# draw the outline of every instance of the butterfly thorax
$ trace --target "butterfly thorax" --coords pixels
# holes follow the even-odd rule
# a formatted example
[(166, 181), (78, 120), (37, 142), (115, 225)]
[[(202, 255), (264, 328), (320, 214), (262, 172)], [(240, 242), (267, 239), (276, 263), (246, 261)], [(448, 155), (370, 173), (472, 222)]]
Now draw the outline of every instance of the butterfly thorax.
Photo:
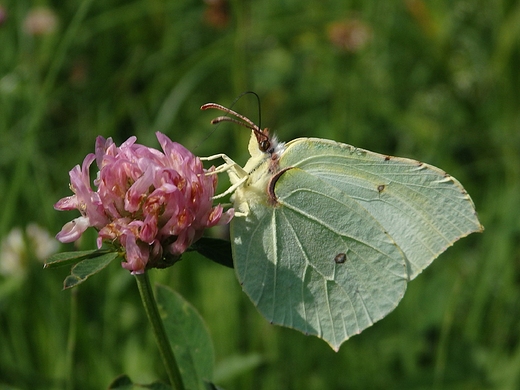
[[(280, 157), (284, 150), (284, 143), (279, 143), (274, 136), (270, 141), (270, 148), (265, 152), (260, 150), (256, 136), (253, 132), (248, 147), (251, 157), (243, 168), (249, 178), (240, 186), (236, 190), (231, 199), (238, 211), (247, 214), (252, 206), (258, 204), (267, 205), (269, 201), (268, 191), (267, 190), (269, 182), (274, 175), (280, 171), (279, 161)], [(232, 183), (237, 180), (230, 177)]]

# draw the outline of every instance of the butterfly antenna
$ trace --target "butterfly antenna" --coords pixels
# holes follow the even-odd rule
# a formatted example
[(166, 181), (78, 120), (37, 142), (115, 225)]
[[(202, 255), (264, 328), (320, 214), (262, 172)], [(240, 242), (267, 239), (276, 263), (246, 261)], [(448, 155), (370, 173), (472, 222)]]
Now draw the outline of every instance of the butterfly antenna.
[(250, 129), (254, 131), (258, 130), (257, 126), (242, 122), (234, 118), (229, 117), (225, 116), (221, 116), (211, 120), (211, 124), (217, 124), (225, 121), (234, 123)]
[[(238, 123), (242, 125), (255, 131), (261, 131), (259, 127), (246, 117), (234, 111), (216, 103), (208, 103), (201, 106), (201, 110), (213, 109), (217, 109), (223, 111), (240, 119), (246, 123), (244, 123), (232, 118), (228, 118), (233, 122)], [(215, 122), (216, 124), (222, 120)], [(215, 119), (211, 122), (214, 123)], [(224, 117), (219, 117), (218, 119)], [(244, 125), (247, 123), (247, 126)]]
[[(211, 121), (212, 124), (217, 124), (226, 121), (241, 125), (253, 131), (257, 139), (260, 150), (265, 151), (269, 150), (271, 146), (271, 143), (267, 129), (263, 130), (248, 118), (228, 108), (216, 103), (208, 103), (201, 106), (201, 110), (213, 109), (217, 109), (236, 117), (234, 118), (223, 116), (216, 118)], [(246, 93), (254, 94), (258, 98), (259, 117), (261, 113), (260, 106), (260, 100), (258, 95), (255, 92), (249, 91), (240, 95), (235, 101)]]
[(236, 102), (243, 96), (247, 94), (251, 94), (255, 96), (258, 104), (258, 124), (259, 122), (258, 128), (261, 129), (262, 129), (261, 122), (262, 117), (261, 112), (261, 103), (259, 95), (256, 92), (252, 91), (246, 91), (241, 94), (236, 98), (231, 107), (233, 107)]

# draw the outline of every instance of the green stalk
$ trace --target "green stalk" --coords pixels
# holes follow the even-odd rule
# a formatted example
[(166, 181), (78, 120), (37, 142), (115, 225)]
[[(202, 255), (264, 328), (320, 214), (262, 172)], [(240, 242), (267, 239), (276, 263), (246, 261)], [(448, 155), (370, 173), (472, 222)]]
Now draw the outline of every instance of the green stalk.
[(149, 320), (152, 326), (155, 338), (172, 387), (175, 390), (184, 390), (184, 387), (179, 369), (172, 349), (166, 334), (153, 293), (147, 271), (142, 274), (137, 274), (135, 275), (143, 304)]
[(70, 300), (70, 312), (69, 331), (67, 343), (66, 362), (67, 366), (66, 385), (66, 389), (70, 390), (74, 389), (74, 359), (76, 343), (77, 327), (78, 297), (77, 299), (78, 292), (78, 288), (76, 288), (71, 290)]

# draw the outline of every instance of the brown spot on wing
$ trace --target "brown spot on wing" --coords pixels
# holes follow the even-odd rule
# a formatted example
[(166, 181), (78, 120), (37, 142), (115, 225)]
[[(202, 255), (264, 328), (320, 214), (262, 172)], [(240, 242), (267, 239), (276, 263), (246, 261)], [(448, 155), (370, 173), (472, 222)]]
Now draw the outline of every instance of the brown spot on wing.
[(338, 253), (334, 258), (335, 263), (337, 264), (341, 264), (345, 263), (346, 259), (346, 254), (344, 253)]

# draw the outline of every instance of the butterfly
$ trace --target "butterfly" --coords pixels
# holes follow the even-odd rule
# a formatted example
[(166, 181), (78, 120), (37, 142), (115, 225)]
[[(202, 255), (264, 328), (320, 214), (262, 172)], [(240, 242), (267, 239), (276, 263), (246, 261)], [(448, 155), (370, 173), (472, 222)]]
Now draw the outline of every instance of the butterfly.
[(206, 159), (222, 158), (225, 162), (214, 172), (227, 172), (232, 186), (221, 196), (230, 194), (236, 212), (230, 228), (233, 259), (237, 275), (243, 289), (264, 317), (272, 323), (296, 329), (323, 339), (336, 351), (345, 340), (359, 333), (394, 310), (403, 297), (408, 282), (412, 280), (457, 240), (471, 233), (483, 231), (470, 196), (457, 180), (439, 168), (411, 159), (388, 156), (330, 140), (315, 138), (298, 138), (283, 144), (242, 115), (215, 103), (207, 103), (201, 109), (217, 108), (235, 117), (221, 116), (211, 122), (229, 121), (241, 124), (252, 130), (249, 145), (250, 158), (243, 168), (223, 153)]

